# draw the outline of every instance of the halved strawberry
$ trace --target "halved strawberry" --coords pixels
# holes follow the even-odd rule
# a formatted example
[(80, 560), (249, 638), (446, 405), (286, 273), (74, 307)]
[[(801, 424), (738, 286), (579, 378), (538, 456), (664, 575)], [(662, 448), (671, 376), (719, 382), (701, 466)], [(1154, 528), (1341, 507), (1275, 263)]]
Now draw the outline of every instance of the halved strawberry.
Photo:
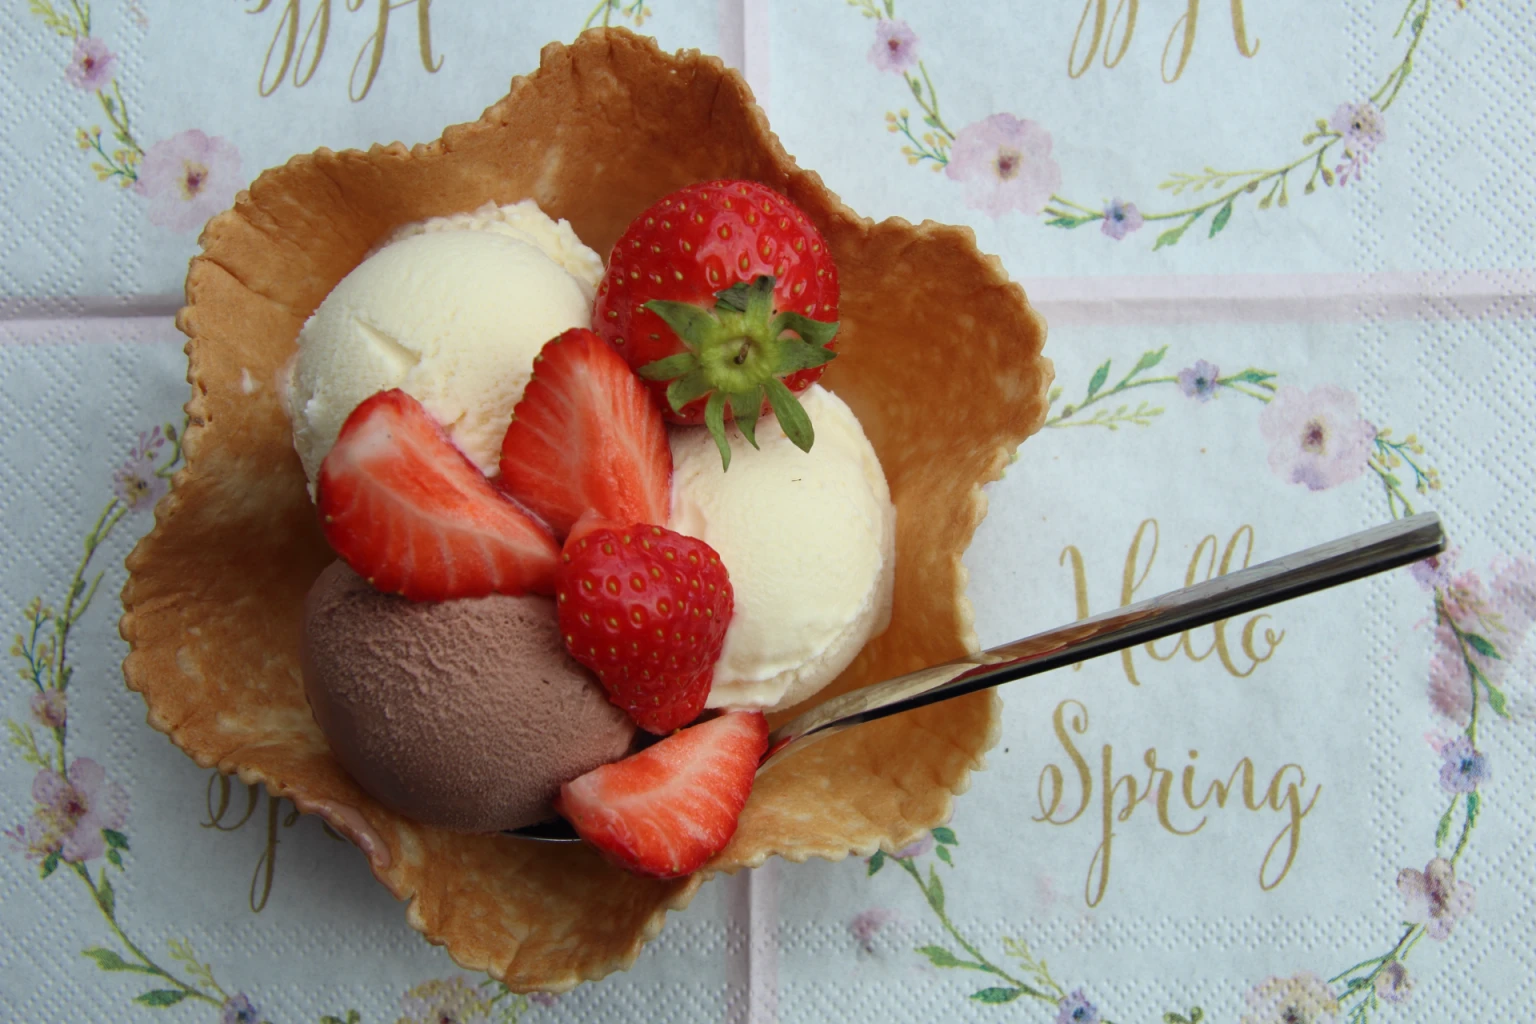
[(590, 510), (615, 523), (666, 523), (669, 511), (672, 462), (663, 420), (644, 385), (614, 348), (589, 330), (572, 328), (544, 346), (534, 364), (534, 374), (517, 406), (502, 445), (500, 485), (518, 501), (545, 520), (559, 537), (564, 538), (578, 518)]
[(625, 759), (598, 768), (562, 786), (554, 806), (586, 840), (627, 870), (652, 877), (669, 878), (693, 873), (726, 846), (734, 834), (767, 742), (768, 726), (762, 712), (730, 712), (678, 732)]
[(434, 418), (411, 396), (398, 389), (374, 394), (351, 413), (322, 464), (317, 483), (317, 505), (325, 536), (338, 555), (377, 589), (420, 601), (482, 596), (491, 593), (552, 593), (559, 549), (547, 530), (500, 493), (455, 445)]

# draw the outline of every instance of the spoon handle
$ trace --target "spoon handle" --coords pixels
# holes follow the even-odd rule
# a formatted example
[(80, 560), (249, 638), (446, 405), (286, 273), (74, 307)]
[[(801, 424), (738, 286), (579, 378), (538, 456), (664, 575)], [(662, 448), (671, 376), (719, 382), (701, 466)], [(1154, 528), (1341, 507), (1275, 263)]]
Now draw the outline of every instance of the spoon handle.
[(963, 658), (901, 676), (833, 698), (775, 730), (770, 737), (771, 763), (785, 745), (812, 737), (824, 737), (849, 727), (1132, 647), (1430, 557), (1444, 550), (1446, 542), (1439, 517), (1431, 512), (1401, 519), (1283, 557)]

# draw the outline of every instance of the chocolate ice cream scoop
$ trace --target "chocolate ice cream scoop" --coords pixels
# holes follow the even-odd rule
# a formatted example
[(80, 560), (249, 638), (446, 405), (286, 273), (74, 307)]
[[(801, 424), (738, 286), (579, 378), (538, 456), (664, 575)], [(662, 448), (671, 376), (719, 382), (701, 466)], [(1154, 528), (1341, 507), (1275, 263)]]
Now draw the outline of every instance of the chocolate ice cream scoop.
[(460, 831), (485, 832), (515, 828), (548, 818), (560, 784), (629, 753), (635, 730), (625, 713), (608, 701), (596, 680), (566, 654), (558, 632), (553, 602), (545, 598), (500, 596), (419, 604), (377, 591), (339, 560), (321, 574), (306, 597), (302, 671), (309, 703), (337, 758), (359, 784), (384, 805), (416, 821)]

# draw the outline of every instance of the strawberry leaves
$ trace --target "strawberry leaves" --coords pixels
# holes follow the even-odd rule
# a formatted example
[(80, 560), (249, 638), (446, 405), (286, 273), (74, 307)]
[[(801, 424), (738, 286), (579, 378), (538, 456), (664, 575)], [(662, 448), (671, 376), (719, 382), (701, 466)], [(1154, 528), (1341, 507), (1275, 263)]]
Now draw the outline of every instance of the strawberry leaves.
[(742, 282), (716, 293), (713, 311), (685, 301), (651, 300), (643, 307), (659, 316), (675, 334), (686, 350), (640, 366), (638, 374), (647, 381), (671, 381), (665, 392), (673, 412), (708, 395), (703, 421), (720, 449), (723, 467), (729, 468), (730, 447), (724, 430), (727, 406), (747, 440), (756, 448), (755, 423), (765, 401), (772, 408), (786, 436), (804, 452), (814, 444), (814, 430), (809, 418), (782, 378), (827, 364), (837, 354), (826, 347), (836, 336), (839, 323), (818, 321), (798, 312), (774, 312), (775, 277), (760, 274), (749, 284)]

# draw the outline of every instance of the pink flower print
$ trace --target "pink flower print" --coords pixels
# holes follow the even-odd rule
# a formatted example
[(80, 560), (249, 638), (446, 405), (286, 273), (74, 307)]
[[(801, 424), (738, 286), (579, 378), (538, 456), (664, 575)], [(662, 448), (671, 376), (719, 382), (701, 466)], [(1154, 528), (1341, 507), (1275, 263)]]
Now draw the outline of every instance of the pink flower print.
[(64, 861), (83, 862), (103, 856), (106, 850), (102, 829), (119, 829), (127, 822), (128, 798), (124, 789), (106, 780), (105, 770), (92, 759), (78, 758), (68, 767), (67, 778), (50, 769), (41, 770), (34, 779), (32, 792), (37, 805), (33, 820), (56, 827), (61, 837), (59, 851)]
[(1431, 707), (1435, 712), (1456, 723), (1464, 726), (1469, 722), (1472, 703), (1472, 692), (1464, 658), (1452, 627), (1445, 622), (1435, 628), (1436, 647), (1429, 664), (1429, 696)]
[(931, 831), (924, 833), (913, 842), (892, 855), (895, 859), (902, 860), (915, 858), (932, 851), (936, 842)]
[(92, 37), (80, 37), (75, 40), (71, 62), (66, 70), (66, 79), (75, 87), (88, 92), (94, 92), (104, 88), (113, 81), (117, 57), (110, 52), (102, 40)]
[(1413, 981), (1403, 964), (1399, 961), (1394, 960), (1385, 965), (1374, 981), (1375, 993), (1382, 1001), (1391, 1004), (1402, 1004), (1406, 1001), (1413, 987)]
[(1489, 605), (1498, 615), (1514, 649), (1508, 652), (1511, 657), (1523, 644), (1525, 634), (1536, 620), (1536, 561), (1524, 554), (1511, 558), (1501, 556), (1495, 559), (1490, 568), (1493, 578), (1489, 588)]
[(1062, 170), (1051, 156), (1052, 140), (1050, 134), (1035, 122), (1000, 113), (962, 128), (956, 137), (945, 172), (951, 179), (965, 183), (965, 201), (969, 207), (982, 210), (996, 219), (1012, 209), (1030, 215), (1039, 214), (1062, 181)]
[(1103, 234), (1117, 241), (1122, 240), (1130, 233), (1139, 230), (1144, 224), (1143, 217), (1134, 203), (1124, 202), (1116, 198), (1105, 206), (1101, 228)]
[(1426, 935), (1432, 940), (1442, 941), (1449, 937), (1457, 920), (1473, 913), (1476, 892), (1468, 883), (1457, 881), (1453, 864), (1445, 858), (1437, 857), (1429, 862), (1423, 872), (1411, 868), (1400, 871), (1397, 878), (1397, 887), (1405, 902), (1404, 922), (1424, 925)]
[(33, 693), (30, 702), (30, 707), (34, 721), (48, 729), (62, 729), (67, 723), (67, 704), (65, 692), (56, 688)]
[(876, 40), (868, 54), (868, 61), (880, 71), (904, 73), (916, 67), (918, 62), (917, 50), (920, 40), (904, 20), (880, 19), (876, 25)]
[(1442, 588), (1442, 603), (1448, 615), (1464, 630), (1474, 630), (1478, 629), (1488, 610), (1489, 593), (1476, 570), (1466, 570), (1452, 577), (1447, 585)]
[(1379, 144), (1385, 141), (1384, 113), (1369, 101), (1356, 104), (1340, 104), (1329, 122), (1329, 127), (1341, 135), (1347, 153), (1356, 154), (1373, 152)]
[(222, 138), (209, 136), (196, 128), (153, 144), (144, 156), (135, 190), (150, 200), (149, 218), (152, 223), (181, 233), (197, 229), (212, 216), (230, 205), (240, 186), (240, 155), (235, 146)]
[(450, 1021), (454, 1024), (490, 1024), (494, 1019), (493, 1008), (483, 994), (474, 986), (461, 977), (457, 976), (450, 979), (427, 981), (408, 990), (402, 998), (402, 1009), (406, 1015), (400, 1019), (399, 1024), (440, 1024), (444, 1021)]
[(39, 862), (59, 852), (63, 842), (63, 835), (58, 822), (52, 815), (37, 811), (30, 820), (5, 831), (5, 835), (30, 861)]
[(1336, 166), (1334, 170), (1340, 187), (1344, 187), (1352, 180), (1359, 181), (1363, 176), (1363, 171), (1369, 156), (1368, 151), (1361, 150), (1352, 153), (1346, 150), (1346, 160)]
[(866, 953), (874, 953), (874, 937), (897, 918), (896, 911), (885, 908), (873, 908), (855, 915), (848, 924), (848, 931), (860, 948)]
[(1354, 479), (1366, 471), (1376, 428), (1359, 416), (1357, 396), (1329, 383), (1307, 392), (1296, 386), (1281, 387), (1260, 416), (1260, 429), (1269, 444), (1269, 467), (1286, 482), (1302, 484), (1317, 492)]
[(1412, 564), (1407, 568), (1410, 574), (1423, 590), (1432, 591), (1449, 586), (1454, 565), (1459, 553), (1459, 549), (1451, 548), (1439, 554)]
[(1340, 1009), (1332, 990), (1320, 976), (1308, 970), (1288, 978), (1269, 977), (1248, 991), (1245, 998), (1252, 1012), (1241, 1017), (1241, 1024), (1333, 1024)]

